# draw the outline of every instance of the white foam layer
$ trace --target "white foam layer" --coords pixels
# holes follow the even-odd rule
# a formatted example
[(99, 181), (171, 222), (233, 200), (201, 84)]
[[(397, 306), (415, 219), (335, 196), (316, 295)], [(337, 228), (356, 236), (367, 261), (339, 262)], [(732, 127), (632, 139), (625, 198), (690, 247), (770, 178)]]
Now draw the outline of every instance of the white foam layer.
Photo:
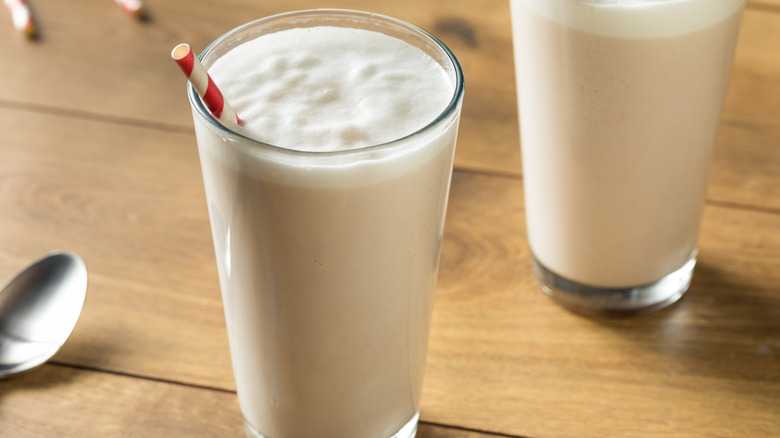
[(440, 65), (420, 49), (396, 38), (368, 30), (323, 26), (319, 27), (291, 29), (265, 35), (237, 47), (215, 61), (209, 71), (233, 107), (245, 123), (242, 133), (259, 141), (290, 149), (310, 151), (329, 151), (351, 149), (381, 144), (402, 138), (421, 129), (433, 121), (445, 110), (453, 95), (454, 84)]
[(742, 7), (744, 0), (512, 0), (513, 8), (522, 4), (545, 17), (569, 27), (595, 34), (625, 38), (655, 38), (671, 36), (695, 31), (721, 21)]

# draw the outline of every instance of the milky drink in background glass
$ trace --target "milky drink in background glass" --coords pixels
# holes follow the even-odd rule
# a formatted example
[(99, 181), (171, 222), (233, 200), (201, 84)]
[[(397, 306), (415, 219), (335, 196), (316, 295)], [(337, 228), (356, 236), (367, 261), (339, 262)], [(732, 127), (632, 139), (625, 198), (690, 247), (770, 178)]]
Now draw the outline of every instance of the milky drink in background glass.
[(733, 56), (744, 1), (740, 0), (511, 0), (511, 7), (522, 144), (526, 212), (529, 242), (534, 256), (536, 275), (545, 291), (567, 307), (590, 313), (629, 313), (655, 310), (676, 301), (687, 290), (695, 261), (699, 225), (705, 198), (708, 172)]
[(200, 58), (245, 125), (228, 129), (216, 122), (190, 87), (189, 91), (208, 203), (238, 395), (248, 437), (412, 437), (416, 430), (434, 289), (463, 89), (462, 71), (452, 53), (432, 36), (397, 20), (368, 13), (320, 10), (284, 14), (253, 22), (229, 32), (207, 48)]

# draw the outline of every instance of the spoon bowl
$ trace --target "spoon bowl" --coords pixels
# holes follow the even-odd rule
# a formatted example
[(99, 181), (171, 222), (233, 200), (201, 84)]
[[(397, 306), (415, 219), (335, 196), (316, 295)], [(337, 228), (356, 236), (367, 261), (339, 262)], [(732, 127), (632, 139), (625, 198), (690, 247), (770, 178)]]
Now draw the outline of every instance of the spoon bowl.
[(85, 298), (87, 283), (87, 271), (83, 260), (75, 254), (66, 252), (55, 252), (38, 260), (0, 286), (0, 379), (10, 377), (42, 365), (56, 353), (70, 335), (79, 317)]

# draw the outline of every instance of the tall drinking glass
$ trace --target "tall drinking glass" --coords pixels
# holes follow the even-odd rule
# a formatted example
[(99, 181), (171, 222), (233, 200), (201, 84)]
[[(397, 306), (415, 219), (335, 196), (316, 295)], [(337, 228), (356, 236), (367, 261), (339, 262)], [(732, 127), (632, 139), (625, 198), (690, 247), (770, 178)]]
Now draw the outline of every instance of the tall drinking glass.
[(711, 159), (731, 67), (744, 0), (511, 0), (511, 7), (522, 146), (528, 238), (534, 258), (535, 273), (544, 291), (563, 305), (585, 313), (622, 314), (653, 311), (675, 302), (688, 289), (696, 257), (697, 241)]
[(219, 124), (190, 86), (189, 91), (206, 192), (239, 401), (248, 436), (273, 438), (338, 437), (412, 437), (416, 431), (436, 276), (464, 84), (461, 68), (453, 54), (433, 36), (409, 24), (380, 15), (351, 11), (321, 10), (293, 12), (261, 19), (232, 30), (212, 43), (199, 57), (206, 68), (230, 50), (256, 38), (288, 29), (327, 26), (366, 29), (392, 36), (422, 50), (444, 68), (440, 80), (450, 81), (453, 91), (444, 110), (421, 130), (386, 143), (349, 150), (316, 152), (290, 149), (260, 142)]

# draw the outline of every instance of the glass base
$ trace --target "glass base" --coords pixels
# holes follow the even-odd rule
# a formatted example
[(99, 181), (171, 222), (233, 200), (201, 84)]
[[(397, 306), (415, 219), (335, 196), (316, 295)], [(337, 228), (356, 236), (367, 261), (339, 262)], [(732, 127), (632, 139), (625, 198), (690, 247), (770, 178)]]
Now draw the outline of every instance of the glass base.
[(598, 288), (571, 281), (553, 272), (544, 266), (533, 256), (533, 264), (534, 272), (543, 291), (561, 305), (575, 312), (595, 316), (628, 316), (649, 313), (659, 310), (668, 306), (679, 300), (689, 287), (696, 259), (695, 251), (682, 267), (663, 278), (653, 283), (626, 288)]
[[(409, 422), (408, 422), (397, 432), (388, 438), (414, 438), (416, 435), (419, 417), (419, 412), (416, 412)], [(259, 433), (249, 422), (244, 419), (244, 425), (245, 433), (247, 438), (270, 438), (272, 437), (267, 437)]]

